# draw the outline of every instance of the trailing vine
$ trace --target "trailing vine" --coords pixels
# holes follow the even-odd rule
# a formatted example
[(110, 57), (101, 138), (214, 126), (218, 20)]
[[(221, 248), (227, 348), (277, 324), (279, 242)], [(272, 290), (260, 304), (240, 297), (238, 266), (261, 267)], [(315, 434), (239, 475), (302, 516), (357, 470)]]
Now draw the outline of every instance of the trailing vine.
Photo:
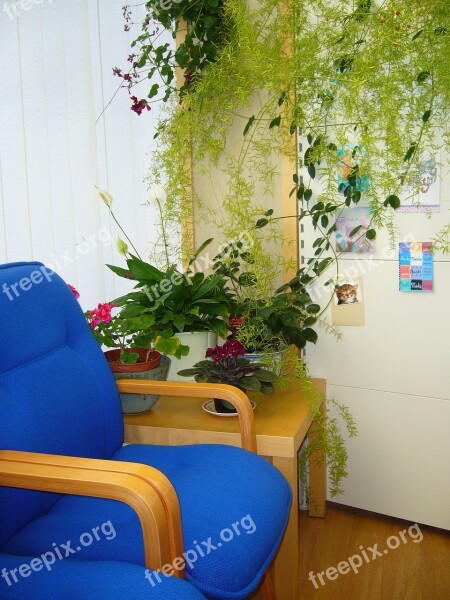
[[(228, 215), (221, 224), (225, 239), (233, 231), (249, 228), (262, 209), (255, 200), (256, 193), (268, 194), (275, 172), (271, 157), (281, 149), (292, 154), (290, 138), (299, 127), (307, 138), (307, 147), (302, 159), (309, 181), (300, 182), (294, 173), (295, 193), (301, 205), (300, 219), (310, 219), (318, 234), (315, 244), (315, 257), (299, 276), (315, 277), (338, 257), (323, 262), (332, 245), (336, 217), (347, 207), (363, 202), (371, 206), (371, 223), (367, 230), (353, 233), (374, 239), (378, 228), (387, 227), (393, 236), (392, 213), (398, 206), (406, 181), (412, 194), (416, 192), (420, 161), (448, 144), (448, 137), (437, 139), (436, 130), (447, 132), (450, 103), (448, 9), (444, 0), (430, 4), (424, 1), (390, 0), (378, 4), (370, 0), (351, 3), (340, 0), (335, 2), (292, 0), (288, 10), (280, 11), (276, 0), (261, 0), (256, 9), (250, 10), (242, 0), (228, 0), (213, 7), (208, 3), (178, 3), (159, 16), (165, 25), (174, 27), (182, 16), (199, 28), (206, 28), (207, 11), (216, 10), (214, 25), (207, 20), (215, 54), (195, 67), (197, 75), (194, 82), (182, 86), (183, 100), (181, 111), (174, 102), (159, 129), (161, 151), (157, 151), (155, 170), (166, 185), (176, 213), (185, 213), (195, 199), (189, 189), (190, 156), (198, 171), (206, 171), (221, 160), (228, 179), (228, 190), (221, 203)], [(349, 168), (345, 185), (336, 186), (338, 159), (336, 149), (354, 145), (354, 164)], [(146, 20), (140, 41), (143, 45), (139, 65), (154, 65), (159, 50), (147, 43), (151, 21)], [(252, 267), (265, 275), (260, 286), (268, 291), (268, 271), (275, 277), (280, 264), (267, 265), (267, 256), (262, 251)], [(231, 125), (242, 122), (242, 142), (238, 153), (227, 151), (227, 135)], [(258, 112), (245, 114), (255, 92), (260, 96)], [(180, 65), (167, 49), (164, 60)], [(288, 31), (289, 51), (279, 34)], [(320, 178), (320, 191), (314, 190), (311, 181)], [(436, 240), (438, 248), (445, 248), (442, 233)], [(155, 19), (155, 1), (146, 4)], [(359, 184), (362, 178), (368, 183), (363, 190)]]
[[(175, 93), (181, 99), (192, 90), (198, 77), (208, 64), (215, 61), (226, 36), (225, 22), (223, 18), (223, 0), (150, 0), (145, 3), (146, 13), (141, 26), (141, 33), (131, 44), (133, 52), (128, 59), (132, 66), (128, 73), (124, 73), (119, 69), (114, 69), (114, 74), (123, 79), (133, 101), (132, 109), (140, 115), (145, 108), (150, 109), (150, 102), (160, 100), (167, 102)], [(183, 23), (187, 30), (184, 40), (175, 50), (167, 41), (161, 42), (161, 31), (166, 28), (175, 38), (177, 30)], [(146, 97), (140, 99), (132, 91), (137, 85), (148, 79), (153, 79), (155, 74), (159, 76), (159, 82), (154, 80)], [(127, 4), (123, 9), (126, 22), (125, 29), (129, 30), (132, 25), (132, 8)], [(184, 80), (177, 90), (176, 68), (184, 71)]]

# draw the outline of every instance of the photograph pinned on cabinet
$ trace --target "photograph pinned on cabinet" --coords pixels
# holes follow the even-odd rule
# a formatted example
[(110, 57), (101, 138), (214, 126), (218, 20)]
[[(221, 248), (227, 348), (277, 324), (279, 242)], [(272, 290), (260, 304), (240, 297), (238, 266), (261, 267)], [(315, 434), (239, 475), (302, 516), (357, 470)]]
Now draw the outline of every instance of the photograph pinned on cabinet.
[(363, 295), (363, 284), (362, 277), (356, 278), (340, 278), (335, 287), (331, 306), (332, 324), (338, 326), (365, 326), (365, 315)]

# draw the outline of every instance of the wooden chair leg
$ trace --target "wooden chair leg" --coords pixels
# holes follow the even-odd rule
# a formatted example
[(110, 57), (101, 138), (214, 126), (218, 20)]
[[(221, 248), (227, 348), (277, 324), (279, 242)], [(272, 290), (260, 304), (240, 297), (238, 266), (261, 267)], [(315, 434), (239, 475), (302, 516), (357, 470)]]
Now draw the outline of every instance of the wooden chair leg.
[(276, 595), (272, 577), (270, 570), (269, 568), (265, 573), (265, 574), (260, 587), (260, 594), (261, 600), (276, 600)]

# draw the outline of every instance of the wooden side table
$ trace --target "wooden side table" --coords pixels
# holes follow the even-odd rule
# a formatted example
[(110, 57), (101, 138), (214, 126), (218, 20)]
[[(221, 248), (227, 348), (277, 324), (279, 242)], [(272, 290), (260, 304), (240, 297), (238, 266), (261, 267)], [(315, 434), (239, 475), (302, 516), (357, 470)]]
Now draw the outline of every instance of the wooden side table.
[[(293, 491), (293, 502), (285, 535), (274, 562), (274, 577), (277, 600), (295, 600), (298, 596), (299, 564), (298, 519), (298, 488), (297, 453), (307, 434), (314, 436), (316, 432), (309, 409), (308, 402), (297, 388), (291, 387), (272, 396), (258, 395), (254, 413), (258, 454), (265, 457), (285, 476)], [(138, 415), (125, 415), (125, 442), (164, 445), (182, 445), (202, 443), (218, 443), (240, 446), (239, 424), (236, 418), (222, 418), (206, 413), (202, 408), (205, 399), (162, 396), (151, 412)], [(323, 517), (325, 513), (326, 487), (325, 455), (311, 457), (309, 467), (311, 495), (313, 499), (308, 513), (312, 516)], [(325, 379), (312, 379), (314, 386), (325, 394)]]

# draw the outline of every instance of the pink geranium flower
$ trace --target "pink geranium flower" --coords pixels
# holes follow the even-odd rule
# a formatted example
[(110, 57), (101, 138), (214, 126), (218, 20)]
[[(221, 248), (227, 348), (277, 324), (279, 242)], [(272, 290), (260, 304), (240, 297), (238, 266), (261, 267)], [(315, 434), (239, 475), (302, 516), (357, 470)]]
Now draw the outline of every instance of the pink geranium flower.
[(101, 322), (106, 323), (110, 323), (112, 316), (111, 311), (116, 305), (112, 303), (99, 303), (97, 308), (92, 310), (90, 313), (90, 320), (91, 326), (95, 329)]

